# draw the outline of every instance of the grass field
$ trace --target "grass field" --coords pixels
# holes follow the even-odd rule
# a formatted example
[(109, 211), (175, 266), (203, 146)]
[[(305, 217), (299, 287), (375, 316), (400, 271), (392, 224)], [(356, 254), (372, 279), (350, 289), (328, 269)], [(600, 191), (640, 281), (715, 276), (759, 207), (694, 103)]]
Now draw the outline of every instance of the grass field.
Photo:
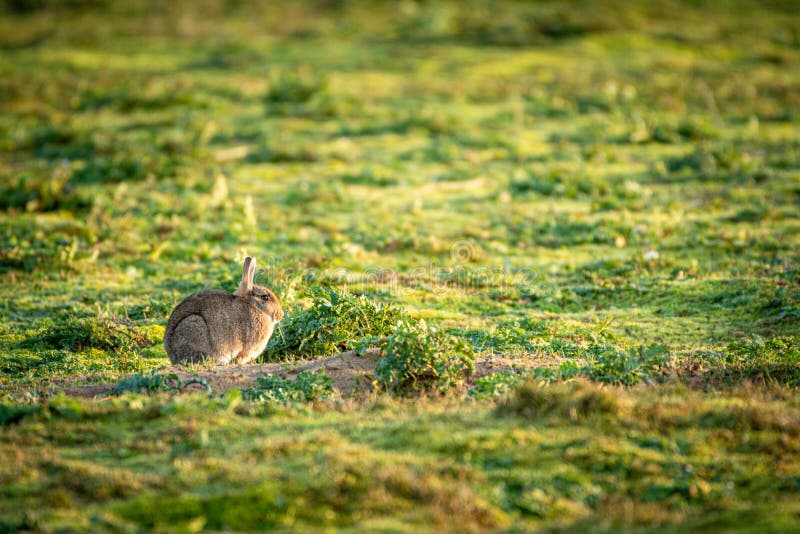
[[(800, 531), (800, 16), (792, 2), (402, 2), (131, 2), (30, 0), (5, 2), (0, 10), (0, 372), (0, 532), (306, 530), (408, 531), (549, 530)], [(300, 374), (294, 383), (271, 375), (250, 388), (178, 394), (162, 340), (168, 314), (181, 299), (203, 288), (235, 289), (246, 254), (259, 258), (257, 279), (280, 295), (287, 318), (261, 358), (268, 370), (373, 345), (390, 349), (364, 387), (342, 396), (323, 373)], [(64, 386), (75, 383), (114, 386), (114, 395), (72, 397)], [(406, 383), (412, 365), (429, 366)]]

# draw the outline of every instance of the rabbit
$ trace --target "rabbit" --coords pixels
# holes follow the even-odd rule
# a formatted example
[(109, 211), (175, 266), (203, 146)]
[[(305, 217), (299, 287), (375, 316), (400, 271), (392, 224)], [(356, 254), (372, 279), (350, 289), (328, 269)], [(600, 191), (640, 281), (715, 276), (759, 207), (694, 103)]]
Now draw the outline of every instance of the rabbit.
[(165, 348), (173, 364), (197, 363), (207, 360), (217, 364), (245, 364), (257, 358), (266, 347), (276, 325), (284, 316), (279, 300), (271, 290), (253, 283), (256, 266), (255, 258), (247, 257), (244, 262), (242, 278), (238, 289), (233, 293), (221, 290), (205, 290), (190, 295), (174, 309), (168, 321), (164, 337)]

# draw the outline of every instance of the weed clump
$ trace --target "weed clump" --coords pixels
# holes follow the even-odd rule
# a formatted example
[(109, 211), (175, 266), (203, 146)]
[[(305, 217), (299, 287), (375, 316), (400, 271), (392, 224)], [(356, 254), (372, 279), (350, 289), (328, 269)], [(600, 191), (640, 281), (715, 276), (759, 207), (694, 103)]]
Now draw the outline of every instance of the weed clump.
[(198, 384), (204, 387), (207, 392), (211, 393), (212, 389), (210, 383), (205, 379), (201, 377), (194, 377), (185, 381), (176, 373), (159, 373), (152, 369), (149, 373), (138, 373), (130, 377), (119, 382), (113, 389), (114, 395), (120, 395), (127, 392), (144, 393), (150, 395), (161, 392), (174, 393), (179, 393), (184, 390), (187, 386), (194, 384)]
[(628, 133), (617, 140), (621, 142), (627, 142), (636, 144), (647, 143), (677, 144), (688, 141), (696, 142), (719, 138), (720, 134), (714, 127), (705, 121), (694, 119), (687, 119), (677, 122), (657, 117), (653, 117), (646, 120), (641, 118), (635, 121), (635, 124)]
[(545, 383), (560, 382), (578, 378), (618, 385), (629, 386), (644, 382), (649, 383), (669, 363), (669, 352), (667, 347), (662, 345), (641, 346), (624, 350), (605, 344), (597, 344), (584, 347), (565, 340), (554, 339), (539, 348), (545, 349), (567, 345), (574, 350), (560, 355), (569, 358), (558, 367), (538, 367), (533, 369), (513, 368), (484, 376), (476, 380), (475, 385), (470, 391), (470, 395), (476, 398), (491, 398), (505, 395), (524, 381), (532, 379)]
[[(634, 20), (626, 10), (610, 9), (606, 4), (603, 10), (555, 8), (548, 4), (520, 4), (514, 12), (498, 9), (498, 5), (488, 2), (468, 2), (468, 8), (449, 13), (445, 8), (446, 4), (435, 4), (406, 17), (400, 16), (398, 24), (399, 37), (407, 41), (423, 41), (448, 39), (454, 42), (475, 45), (484, 45), (514, 47), (534, 45), (587, 35), (617, 31), (635, 26)], [(445, 26), (439, 22), (444, 18), (449, 21)]]
[(97, 241), (97, 234), (91, 224), (74, 221), (51, 224), (44, 222), (35, 214), (15, 214), (6, 224), (0, 224), (0, 272), (18, 270), (27, 272), (55, 270), (76, 270), (96, 261), (97, 249), (93, 247)]
[(0, 210), (23, 210), (29, 212), (49, 212), (63, 210), (82, 212), (90, 209), (94, 200), (69, 183), (70, 173), (65, 165), (54, 170), (50, 175), (40, 176), (23, 175), (9, 178), (0, 185)]
[(489, 374), (475, 380), (475, 385), (469, 392), (470, 396), (477, 399), (499, 397), (507, 394), (529, 377), (531, 373), (515, 368)]
[[(514, 391), (516, 387), (529, 380), (534, 380), (545, 384), (569, 379), (556, 368), (546, 367), (538, 367), (531, 369), (514, 366), (512, 368), (489, 374), (475, 380), (475, 385), (470, 389), (469, 394), (472, 398), (480, 399), (504, 397)], [(588, 377), (581, 375), (584, 379)]]
[(461, 385), (474, 371), (474, 353), (471, 345), (465, 340), (428, 326), (424, 321), (415, 322), (408, 319), (402, 319), (396, 326), (391, 335), (378, 339), (362, 339), (362, 347), (375, 343), (385, 352), (385, 356), (377, 363), (375, 377), (379, 386), (385, 390), (403, 394), (410, 394), (428, 391), (442, 391)]
[(158, 341), (138, 332), (131, 327), (120, 321), (104, 317), (90, 318), (92, 317), (78, 318), (71, 317), (54, 323), (48, 323), (40, 334), (23, 341), (19, 346), (27, 348), (39, 348), (58, 349), (76, 351), (92, 348), (116, 352), (129, 352), (150, 346)]
[(691, 356), (682, 366), (694, 375), (702, 375), (705, 381), (731, 383), (747, 380), (759, 382), (773, 382), (796, 387), (800, 386), (800, 348), (797, 338), (789, 337), (778, 337), (766, 340), (758, 335), (732, 342), (721, 351), (701, 351)]
[(91, 132), (77, 128), (71, 124), (48, 124), (40, 125), (30, 129), (18, 138), (14, 146), (17, 150), (33, 152), (37, 157), (53, 161), (68, 159), (79, 159), (90, 158), (97, 147)]
[(17, 403), (15, 404), (0, 404), (0, 426), (6, 426), (18, 423), (28, 416), (39, 414), (42, 410), (41, 405), (33, 404), (23, 404)]
[(509, 181), (508, 189), (512, 196), (517, 197), (533, 193), (546, 197), (560, 197), (572, 199), (585, 199), (590, 200), (605, 199), (613, 197), (623, 200), (636, 200), (640, 195), (637, 190), (622, 182), (594, 176), (581, 172), (570, 172), (558, 169), (553, 169), (547, 173), (539, 174), (531, 173), (523, 178), (514, 178)]
[(139, 371), (144, 369), (143, 350), (160, 343), (163, 333), (163, 329), (156, 327), (135, 328), (129, 324), (115, 318), (103, 317), (69, 317), (46, 321), (38, 334), (23, 340), (15, 346), (20, 349), (32, 349), (43, 356), (33, 361), (27, 358), (12, 357), (3, 368), (5, 372), (24, 373), (33, 373), (41, 376), (50, 372), (63, 371), (69, 369), (70, 373), (98, 371), (97, 357), (111, 364), (117, 370), (126, 372)]
[(474, 370), (474, 353), (471, 345), (465, 340), (428, 326), (424, 323), (403, 318), (398, 307), (381, 304), (362, 295), (357, 296), (328, 287), (317, 287), (308, 291), (313, 303), (308, 309), (290, 316), (285, 327), (286, 334), (273, 336), (268, 348), (271, 358), (328, 354), (355, 349), (362, 352), (369, 346), (379, 346), (386, 354), (376, 367), (376, 380), (383, 389), (403, 394), (429, 390), (443, 390), (462, 383)]
[(275, 402), (279, 403), (296, 402), (310, 402), (333, 398), (335, 394), (332, 381), (328, 374), (324, 371), (312, 372), (304, 371), (299, 373), (294, 381), (273, 375), (259, 377), (254, 387), (242, 389), (242, 397), (246, 400), (264, 402)]
[(733, 145), (722, 144), (718, 146), (698, 145), (693, 152), (684, 155), (667, 157), (663, 163), (666, 170), (670, 175), (685, 178), (696, 176), (703, 180), (713, 180), (741, 182), (748, 181), (762, 182), (770, 178), (770, 171), (765, 166), (762, 159), (755, 157)]
[(608, 345), (594, 345), (588, 352), (588, 357), (585, 365), (581, 367), (573, 367), (563, 364), (560, 370), (563, 375), (568, 375), (573, 371), (596, 381), (625, 385), (632, 385), (650, 380), (669, 359), (669, 352), (667, 347), (663, 345), (642, 345), (637, 348), (632, 347), (625, 351), (620, 350)]
[(502, 415), (510, 415), (533, 419), (551, 416), (576, 420), (596, 415), (611, 414), (616, 413), (618, 409), (618, 399), (611, 391), (586, 381), (578, 381), (565, 384), (557, 384), (549, 385), (533, 380), (528, 380), (516, 388), (513, 393), (498, 404), (497, 411)]
[(304, 73), (281, 72), (276, 75), (272, 76), (270, 82), (268, 89), (263, 99), (266, 104), (281, 104), (285, 103), (296, 104), (301, 104), (307, 102), (316, 94), (326, 89), (328, 81), (324, 78)]
[(401, 310), (394, 306), (379, 303), (362, 295), (356, 295), (327, 287), (317, 287), (309, 290), (308, 294), (312, 302), (308, 309), (289, 315), (282, 330), (271, 338), (268, 348), (269, 360), (284, 359), (299, 356), (327, 355), (351, 349), (361, 338), (386, 336), (401, 317)]
[(642, 345), (636, 348), (632, 347), (624, 350), (608, 344), (593, 344), (586, 348), (579, 347), (577, 356), (583, 361), (571, 359), (563, 362), (558, 368), (540, 368), (536, 377), (546, 381), (560, 381), (578, 377), (587, 378), (594, 381), (627, 386), (634, 385), (642, 382), (649, 383), (670, 361), (669, 349), (663, 345)]
[(70, 182), (82, 184), (120, 183), (130, 181), (139, 181), (145, 179), (149, 173), (148, 167), (140, 159), (133, 157), (123, 157), (111, 158), (99, 157), (88, 161), (81, 167), (75, 169)]
[(492, 332), (485, 329), (472, 329), (455, 333), (459, 333), (472, 343), (476, 350), (480, 352), (490, 351), (495, 352), (529, 352), (535, 350), (541, 345), (543, 339), (553, 333), (545, 321), (528, 318), (518, 319), (500, 322)]

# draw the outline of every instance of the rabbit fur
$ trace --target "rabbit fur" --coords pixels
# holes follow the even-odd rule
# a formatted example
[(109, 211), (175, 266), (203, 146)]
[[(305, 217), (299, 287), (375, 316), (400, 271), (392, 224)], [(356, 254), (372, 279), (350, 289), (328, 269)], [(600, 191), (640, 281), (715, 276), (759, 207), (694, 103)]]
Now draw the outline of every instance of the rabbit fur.
[(276, 325), (284, 316), (278, 297), (268, 288), (253, 284), (256, 265), (255, 258), (245, 258), (241, 283), (235, 293), (219, 290), (206, 290), (190, 295), (174, 309), (168, 321), (164, 338), (165, 348), (173, 364), (197, 363), (209, 360), (217, 364), (245, 364), (257, 358), (265, 349)]

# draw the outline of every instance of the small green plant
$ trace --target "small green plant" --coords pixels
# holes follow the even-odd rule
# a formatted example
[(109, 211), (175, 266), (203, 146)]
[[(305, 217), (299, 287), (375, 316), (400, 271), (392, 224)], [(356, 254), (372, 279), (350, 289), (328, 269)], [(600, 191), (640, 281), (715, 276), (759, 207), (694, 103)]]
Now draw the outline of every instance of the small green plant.
[(184, 381), (177, 373), (159, 373), (152, 369), (150, 372), (142, 373), (138, 373), (126, 379), (120, 381), (112, 390), (113, 394), (118, 395), (129, 392), (136, 393), (145, 393), (149, 395), (161, 392), (174, 393), (181, 393), (188, 385), (197, 384), (203, 386), (208, 393), (212, 392), (211, 384), (206, 379), (196, 376)]
[(609, 345), (594, 345), (590, 350), (586, 365), (580, 369), (580, 373), (595, 381), (606, 382), (624, 385), (630, 385), (649, 380), (663, 366), (669, 361), (669, 352), (667, 347), (663, 345), (642, 345), (637, 348), (629, 348), (626, 352)]
[(297, 356), (327, 355), (353, 348), (360, 339), (367, 337), (378, 337), (388, 335), (400, 316), (401, 310), (394, 306), (379, 303), (362, 295), (356, 295), (328, 287), (314, 287), (307, 292), (312, 302), (310, 308), (289, 315), (279, 332), (271, 338), (268, 348), (269, 359), (287, 358)]
[(362, 340), (362, 348), (375, 343), (385, 352), (385, 356), (379, 361), (375, 371), (376, 381), (382, 389), (402, 394), (407, 394), (428, 391), (442, 391), (461, 385), (474, 371), (474, 355), (472, 347), (466, 340), (446, 333), (433, 327), (428, 327), (424, 321), (418, 322), (405, 318), (397, 323), (391, 335), (383, 338)]
[(475, 380), (475, 385), (469, 392), (470, 396), (477, 399), (490, 398), (502, 396), (506, 394), (527, 378), (533, 376), (532, 372), (515, 369), (509, 369), (490, 374)]
[(264, 402), (278, 402), (278, 403), (315, 401), (333, 398), (335, 394), (332, 381), (328, 374), (324, 371), (313, 372), (307, 371), (301, 371), (294, 380), (272, 375), (259, 377), (254, 387), (242, 389), (242, 397), (246, 400)]
[(800, 364), (800, 347), (798, 347), (797, 339), (789, 337), (779, 337), (766, 340), (760, 336), (754, 336), (750, 338), (744, 338), (729, 344), (726, 353), (726, 363), (733, 364), (754, 364), (770, 362), (791, 365)]
[(558, 369), (541, 374), (540, 378), (546, 381), (559, 381), (581, 376), (595, 381), (621, 385), (632, 385), (642, 382), (649, 382), (669, 361), (669, 349), (663, 345), (642, 345), (637, 348), (630, 347), (626, 350), (607, 344), (593, 344), (586, 348), (580, 347), (579, 356), (583, 361), (572, 359), (562, 362)]
[(541, 343), (543, 338), (548, 336), (553, 332), (545, 321), (524, 318), (511, 320), (499, 323), (494, 330), (481, 329), (474, 329), (463, 332), (464, 337), (469, 340), (477, 351), (484, 352), (530, 352), (536, 349)]

